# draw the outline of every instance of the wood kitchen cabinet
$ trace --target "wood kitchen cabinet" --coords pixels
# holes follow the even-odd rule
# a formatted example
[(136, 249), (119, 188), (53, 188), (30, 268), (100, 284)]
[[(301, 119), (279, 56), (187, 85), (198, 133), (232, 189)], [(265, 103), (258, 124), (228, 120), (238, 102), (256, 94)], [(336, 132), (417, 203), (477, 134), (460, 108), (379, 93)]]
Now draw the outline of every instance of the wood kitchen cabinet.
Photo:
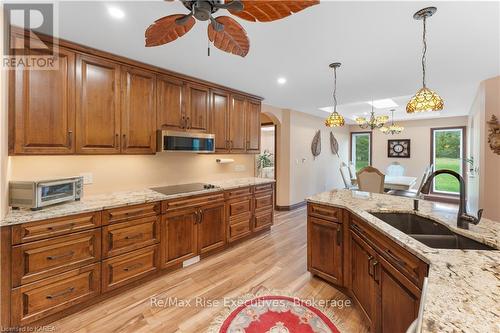
[(210, 127), (210, 132), (215, 135), (215, 148), (217, 153), (225, 153), (229, 152), (229, 122), (230, 102), (230, 98), (229, 93), (221, 90), (211, 90), (211, 101), (212, 123)]
[(260, 121), (261, 105), (260, 101), (254, 100), (249, 99), (247, 104), (246, 113), (246, 153), (259, 153), (260, 151), (261, 125)]
[(226, 243), (226, 228), (224, 215), (225, 213), (225, 206), (224, 202), (219, 202), (221, 203), (209, 204), (200, 208), (199, 212), (198, 235), (198, 253), (203, 254), (210, 251), (224, 247)]
[[(26, 69), (21, 65), (10, 73), (11, 82), (10, 87), (11, 108), (9, 116), (10, 127), (9, 132), (10, 139), (9, 150), (11, 154), (70, 154), (74, 152), (75, 114), (75, 89), (74, 82), (75, 54), (69, 50), (61, 47), (58, 51), (56, 61), (57, 69), (49, 70), (36, 70)], [(42, 55), (43, 51), (30, 50), (33, 56)], [(16, 44), (22, 40), (15, 39)]]
[(246, 150), (246, 107), (247, 103), (245, 97), (237, 95), (232, 95), (231, 99), (229, 121), (229, 145), (231, 152), (238, 153), (244, 153)]
[(126, 67), (125, 66), (122, 70), (122, 84), (121, 119), (121, 152), (129, 154), (154, 154), (156, 151), (156, 138), (155, 134), (156, 126), (156, 78), (153, 72)]
[(161, 262), (162, 268), (164, 268), (181, 263), (186, 260), (196, 256), (198, 252), (197, 235), (198, 230), (197, 226), (198, 220), (198, 210), (195, 208), (187, 208), (165, 214), (162, 218), (161, 233)]
[(208, 129), (210, 117), (210, 92), (208, 87), (196, 84), (188, 83), (186, 86), (186, 96), (187, 96), (185, 112), (186, 120), (186, 129), (190, 131), (201, 132), (208, 132)]
[(156, 92), (157, 98), (157, 129), (185, 130), (186, 120), (184, 113), (185, 89), (185, 83), (181, 80), (164, 75), (157, 75), (157, 88)]
[(121, 71), (120, 64), (97, 57), (78, 54), (76, 60), (76, 129), (76, 152), (82, 154), (113, 154), (120, 153), (120, 77)]

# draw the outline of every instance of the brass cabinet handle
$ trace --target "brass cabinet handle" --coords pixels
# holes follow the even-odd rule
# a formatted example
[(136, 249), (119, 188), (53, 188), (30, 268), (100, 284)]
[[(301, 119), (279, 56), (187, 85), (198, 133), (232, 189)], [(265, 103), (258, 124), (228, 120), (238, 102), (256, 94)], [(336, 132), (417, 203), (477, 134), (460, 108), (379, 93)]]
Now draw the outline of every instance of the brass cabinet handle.
[(122, 137), (123, 141), (122, 144), (122, 148), (125, 149), (126, 147), (126, 134), (123, 134)]
[(339, 245), (340, 247), (342, 238), (341, 235), (342, 237), (341, 227), (338, 227), (337, 232), (337, 245)]
[(125, 237), (126, 240), (141, 239), (143, 235), (142, 233), (139, 233), (134, 235), (128, 236)]
[(49, 295), (46, 296), (47, 299), (52, 299), (63, 296), (67, 294), (71, 293), (76, 289), (73, 287), (71, 287), (65, 290), (55, 294)]
[(396, 262), (399, 266), (404, 267), (406, 266), (406, 262), (398, 258), (388, 249), (385, 252), (392, 260)]
[(199, 211), (195, 211), (194, 214), (195, 214), (195, 218), (194, 225), (198, 224), (199, 218)]
[(55, 231), (60, 230), (71, 229), (75, 226), (75, 222), (74, 224), (73, 222), (68, 224), (55, 228), (57, 227), (52, 227), (50, 226), (46, 228), (49, 231)]
[(191, 123), (192, 125), (191, 120), (189, 116), (187, 117), (186, 118), (186, 128), (189, 129), (191, 128)]
[(372, 276), (373, 277), (374, 272), (372, 264), (372, 261), (374, 257), (370, 255), (368, 258), (368, 272), (369, 276)]
[(201, 209), (199, 209), (199, 216), (198, 214), (199, 218), (199, 222), (197, 223), (201, 224), (202, 223), (203, 215), (203, 210)]
[(375, 269), (376, 269), (377, 265), (379, 265), (379, 262), (376, 260), (375, 259), (372, 263), (372, 269), (373, 267), (372, 274), (373, 278), (378, 284), (379, 280), (377, 276)]
[(181, 118), (180, 128), (181, 126), (181, 128), (185, 128), (186, 126), (185, 118), (184, 114)]
[(72, 140), (73, 132), (74, 131), (70, 130), (68, 132), (68, 147), (72, 147)]
[(119, 147), (118, 141), (119, 139), (119, 135), (117, 132), (115, 135), (115, 144), (114, 142), (115, 146), (115, 147)]
[(128, 271), (134, 270), (143, 266), (144, 265), (140, 263), (136, 263), (138, 264), (134, 264), (126, 267), (122, 270), (129, 272)]
[(75, 253), (74, 251), (70, 251), (68, 252), (60, 255), (46, 256), (47, 260), (53, 260), (60, 259), (66, 257), (70, 257), (74, 255)]

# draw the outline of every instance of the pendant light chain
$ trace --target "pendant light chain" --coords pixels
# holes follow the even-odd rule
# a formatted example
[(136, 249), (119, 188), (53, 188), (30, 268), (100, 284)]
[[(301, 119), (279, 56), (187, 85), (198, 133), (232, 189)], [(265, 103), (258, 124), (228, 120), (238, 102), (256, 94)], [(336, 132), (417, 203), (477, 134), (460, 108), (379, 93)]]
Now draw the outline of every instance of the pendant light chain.
[(422, 60), (422, 64), (423, 82), (423, 86), (425, 89), (426, 85), (426, 54), (427, 50), (426, 31), (426, 17), (424, 17), (423, 20), (423, 45)]
[(337, 80), (336, 67), (333, 68), (334, 72), (334, 88), (333, 92), (334, 106), (334, 112), (336, 112), (337, 108), (337, 99), (336, 95), (337, 89)]

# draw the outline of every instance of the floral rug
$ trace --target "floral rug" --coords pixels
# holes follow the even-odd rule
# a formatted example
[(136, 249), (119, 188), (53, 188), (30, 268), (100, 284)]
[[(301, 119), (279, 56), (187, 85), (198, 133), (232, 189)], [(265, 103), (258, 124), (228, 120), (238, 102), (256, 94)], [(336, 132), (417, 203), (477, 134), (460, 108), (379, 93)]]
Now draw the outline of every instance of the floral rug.
[(340, 330), (333, 323), (334, 319), (332, 314), (296, 297), (290, 297), (287, 293), (271, 292), (261, 292), (256, 295), (250, 294), (239, 298), (232, 302), (212, 323), (207, 333), (340, 333)]

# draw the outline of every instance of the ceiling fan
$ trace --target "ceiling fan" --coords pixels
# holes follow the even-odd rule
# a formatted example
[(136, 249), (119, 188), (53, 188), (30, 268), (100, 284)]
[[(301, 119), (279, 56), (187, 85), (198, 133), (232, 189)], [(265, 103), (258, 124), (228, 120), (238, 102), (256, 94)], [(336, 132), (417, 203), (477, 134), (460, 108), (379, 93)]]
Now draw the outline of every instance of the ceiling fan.
[(158, 46), (171, 42), (184, 35), (193, 27), (197, 20), (202, 21), (210, 21), (208, 28), (208, 37), (215, 47), (226, 52), (244, 57), (249, 53), (250, 43), (246, 32), (240, 24), (229, 16), (212, 17), (219, 9), (226, 9), (232, 14), (242, 19), (254, 22), (266, 22), (278, 20), (309, 7), (318, 4), (320, 0), (304, 0), (300, 1), (290, 0), (216, 0), (180, 0), (190, 12), (186, 14), (176, 14), (163, 17), (157, 20), (147, 28), (145, 33), (146, 47)]

